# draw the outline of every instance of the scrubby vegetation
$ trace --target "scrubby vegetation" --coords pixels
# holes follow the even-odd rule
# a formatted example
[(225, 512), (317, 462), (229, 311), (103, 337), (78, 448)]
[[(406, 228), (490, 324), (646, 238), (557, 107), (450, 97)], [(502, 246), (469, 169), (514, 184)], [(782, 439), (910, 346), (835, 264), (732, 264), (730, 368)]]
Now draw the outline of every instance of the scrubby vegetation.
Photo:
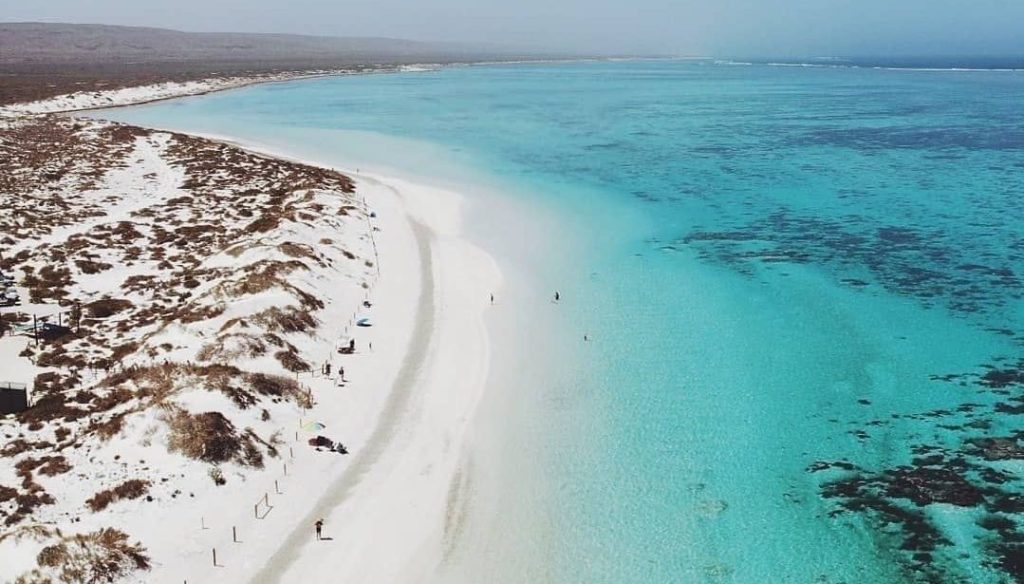
[[(323, 291), (324, 270), (341, 264), (356, 286), (371, 273), (345, 245), (358, 252), (356, 239), (343, 233), (344, 222), (366, 227), (349, 178), (338, 173), (263, 157), (202, 139), (62, 116), (0, 120), (0, 200), (8, 212), (0, 214), (0, 268), (29, 290), (27, 300), (53, 307), (44, 333), (40, 314), (40, 343), (30, 343), (20, 355), (39, 368), (32, 392), (32, 407), (12, 418), (18, 430), (0, 434), (0, 459), (14, 471), (0, 486), (0, 519), (7, 533), (28, 533), (40, 523), (58, 524), (83, 513), (98, 522), (113, 509), (129, 510), (149, 499), (163, 504), (180, 495), (173, 478), (159, 475), (149, 455), (127, 457), (141, 446), (179, 453), (183, 472), (207, 473), (217, 486), (226, 483), (225, 474), (261, 468), (280, 453), (279, 428), (294, 405), (311, 407), (311, 396), (294, 377), (311, 369), (310, 341), (323, 342), (324, 307), (335, 301)], [(17, 582), (112, 582), (150, 566), (144, 549), (119, 530), (107, 529), (70, 536), (45, 528), (36, 535), (45, 544), (36, 569)], [(31, 323), (33, 317), (7, 310), (0, 317), (0, 333)], [(59, 489), (67, 480), (86, 481), (99, 468), (98, 483), (81, 493)], [(131, 174), (143, 160), (161, 171)]]
[(63, 537), (58, 543), (44, 547), (37, 557), (38, 568), (18, 578), (15, 584), (106, 584), (136, 572), (150, 569), (150, 559), (140, 543), (130, 543), (128, 535), (116, 529), (106, 528), (94, 532)]
[(169, 423), (171, 430), (169, 446), (171, 450), (200, 461), (217, 464), (232, 461), (242, 465), (263, 468), (263, 456), (258, 446), (260, 441), (249, 428), (240, 434), (231, 422), (220, 412), (207, 412), (193, 415), (181, 409), (174, 411)]
[(94, 512), (103, 510), (111, 504), (119, 500), (128, 500), (140, 498), (146, 494), (150, 485), (149, 481), (137, 479), (131, 479), (111, 489), (102, 490), (86, 501), (86, 505)]

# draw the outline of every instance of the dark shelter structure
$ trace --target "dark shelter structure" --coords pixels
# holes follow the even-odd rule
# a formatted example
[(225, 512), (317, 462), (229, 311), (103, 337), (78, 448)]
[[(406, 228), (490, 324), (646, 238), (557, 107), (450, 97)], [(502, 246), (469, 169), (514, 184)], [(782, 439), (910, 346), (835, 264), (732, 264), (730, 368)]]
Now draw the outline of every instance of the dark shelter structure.
[(11, 383), (0, 383), (0, 416), (21, 412), (28, 409), (28, 402), (27, 387), (25, 384)]

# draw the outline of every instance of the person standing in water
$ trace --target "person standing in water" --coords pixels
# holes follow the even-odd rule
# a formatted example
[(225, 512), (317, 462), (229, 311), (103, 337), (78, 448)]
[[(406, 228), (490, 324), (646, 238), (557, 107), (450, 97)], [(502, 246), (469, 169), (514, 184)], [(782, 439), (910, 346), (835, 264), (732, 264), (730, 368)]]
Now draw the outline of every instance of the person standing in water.
[(554, 295), (554, 301), (556, 302), (560, 301), (560, 294), (557, 290)]

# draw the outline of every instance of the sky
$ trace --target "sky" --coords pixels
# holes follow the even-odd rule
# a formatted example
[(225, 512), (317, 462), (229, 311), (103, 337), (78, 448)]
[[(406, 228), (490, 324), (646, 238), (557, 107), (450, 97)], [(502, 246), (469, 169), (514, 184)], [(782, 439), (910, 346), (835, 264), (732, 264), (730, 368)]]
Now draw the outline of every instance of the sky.
[(497, 43), (514, 47), (608, 53), (732, 56), (933, 55), (1024, 55), (1024, 0), (286, 0), (0, 0), (0, 21), (60, 21), (147, 26), (209, 32), (273, 32), (341, 36), (379, 36), (419, 40)]

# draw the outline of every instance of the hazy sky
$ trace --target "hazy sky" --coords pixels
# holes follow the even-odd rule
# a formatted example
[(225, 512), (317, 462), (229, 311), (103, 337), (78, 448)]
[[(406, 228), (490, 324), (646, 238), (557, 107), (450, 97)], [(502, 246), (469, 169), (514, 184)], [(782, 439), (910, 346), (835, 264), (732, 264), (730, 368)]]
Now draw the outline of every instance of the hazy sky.
[(44, 0), (0, 0), (0, 20), (48, 20), (154, 26), (194, 31), (283, 32), (343, 36), (384, 36), (423, 40), (485, 41), (541, 48), (712, 55), (789, 56), (833, 55), (1024, 54), (1024, 0), (399, 0)]

